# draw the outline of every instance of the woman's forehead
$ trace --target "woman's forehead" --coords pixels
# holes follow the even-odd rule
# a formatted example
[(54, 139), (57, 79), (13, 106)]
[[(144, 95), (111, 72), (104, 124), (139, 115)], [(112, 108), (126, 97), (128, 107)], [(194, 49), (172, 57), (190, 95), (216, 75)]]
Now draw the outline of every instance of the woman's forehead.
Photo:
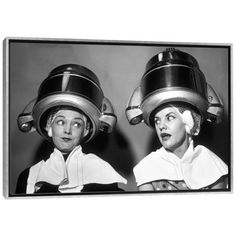
[(173, 114), (179, 115), (179, 113), (176, 107), (168, 106), (169, 107), (165, 107), (157, 111), (157, 114), (156, 112), (155, 117), (161, 117), (166, 115), (170, 113), (175, 113)]
[(62, 116), (66, 118), (74, 119), (75, 118), (84, 118), (84, 115), (78, 111), (67, 109), (62, 109), (60, 110), (54, 115), (55, 117)]

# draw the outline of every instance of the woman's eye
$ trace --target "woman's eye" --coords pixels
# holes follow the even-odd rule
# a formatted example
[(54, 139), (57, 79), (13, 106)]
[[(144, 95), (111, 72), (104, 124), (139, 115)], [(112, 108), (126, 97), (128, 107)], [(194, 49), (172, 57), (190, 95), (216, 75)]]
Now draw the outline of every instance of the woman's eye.
[(160, 120), (158, 119), (156, 119), (154, 120), (155, 124), (159, 125), (160, 124)]
[(173, 121), (171, 120), (175, 119), (175, 117), (171, 115), (167, 117), (168, 121)]
[(64, 123), (64, 121), (62, 120), (58, 120), (56, 123), (59, 125), (63, 125)]
[(75, 125), (73, 126), (79, 128), (83, 125), (81, 123), (76, 122), (72, 125)]

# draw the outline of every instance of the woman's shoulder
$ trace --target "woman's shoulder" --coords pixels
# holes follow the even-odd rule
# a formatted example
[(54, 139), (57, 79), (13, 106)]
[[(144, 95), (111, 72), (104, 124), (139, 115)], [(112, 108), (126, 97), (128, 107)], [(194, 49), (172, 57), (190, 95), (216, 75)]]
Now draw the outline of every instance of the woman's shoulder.
[(118, 182), (127, 183), (127, 180), (120, 175), (113, 167), (112, 165), (98, 156), (92, 153), (88, 153), (90, 154), (84, 154), (84, 160), (83, 165), (84, 171), (86, 171), (88, 173), (93, 173), (86, 178), (90, 179), (96, 176), (96, 179), (103, 179), (102, 182), (103, 182), (104, 178), (102, 177), (106, 177), (107, 180), (104, 182), (114, 182), (112, 181)]
[(84, 154), (84, 159), (86, 163), (92, 166), (95, 166), (103, 168), (107, 168), (111, 169), (115, 170), (114, 169), (110, 163), (104, 160), (100, 157), (98, 155), (91, 153), (87, 153), (89, 154)]
[(221, 169), (228, 170), (228, 167), (222, 159), (215, 153), (206, 147), (202, 145), (199, 145), (195, 147), (195, 156), (198, 158), (195, 158), (196, 161), (201, 160), (199, 161), (204, 160), (205, 162), (209, 162), (212, 163), (217, 166), (217, 167)]
[(222, 176), (218, 179), (214, 183), (209, 185), (209, 186), (204, 187), (203, 189), (213, 189), (211, 190), (216, 189), (227, 190), (229, 186), (228, 183), (228, 177), (229, 179), (228, 175), (224, 175)]
[(27, 182), (29, 174), (30, 167), (27, 168), (21, 172), (18, 178), (17, 182), (16, 189), (15, 193), (18, 194), (22, 193), (26, 193)]
[(84, 153), (84, 156), (87, 158), (95, 160), (102, 160), (102, 158), (101, 158), (97, 155), (93, 153)]
[(84, 154), (84, 156), (85, 160), (91, 163), (100, 165), (105, 166), (111, 166), (108, 162), (104, 160), (100, 157), (97, 155), (93, 153), (87, 153), (89, 154)]
[(22, 171), (19, 175), (17, 180), (16, 189), (15, 193), (18, 194), (22, 193), (26, 193), (27, 184), (30, 173), (33, 169), (37, 169), (41, 167), (39, 166), (45, 161), (41, 160), (43, 161), (38, 162), (35, 164), (29, 167), (28, 167)]
[(134, 170), (134, 171), (139, 169), (142, 168), (150, 166), (155, 162), (161, 161), (162, 160), (156, 157), (161, 156), (161, 149), (159, 149), (157, 150), (152, 152), (147, 155), (135, 165)]

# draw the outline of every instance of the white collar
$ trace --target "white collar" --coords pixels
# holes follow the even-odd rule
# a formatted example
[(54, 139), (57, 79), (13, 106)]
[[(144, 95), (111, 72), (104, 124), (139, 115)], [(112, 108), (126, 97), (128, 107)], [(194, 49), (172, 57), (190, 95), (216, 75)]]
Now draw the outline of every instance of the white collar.
[(81, 146), (77, 146), (69, 155), (65, 163), (62, 153), (59, 150), (55, 148), (49, 159), (46, 162), (42, 161), (31, 167), (29, 175), (27, 189), (27, 193), (33, 193), (38, 182), (46, 182), (55, 185), (59, 185), (59, 192), (80, 192), (85, 184), (94, 183), (104, 184), (117, 183), (127, 183), (126, 179), (125, 179), (116, 172), (111, 165), (106, 162), (93, 154), (83, 154)]
[(177, 156), (170, 152), (166, 151), (163, 147), (145, 157), (142, 161), (135, 166), (134, 171), (135, 176), (136, 180), (138, 186), (152, 181), (164, 179), (171, 180), (184, 180), (190, 189), (199, 189), (214, 183), (222, 176), (228, 174), (228, 168), (226, 164), (215, 154), (211, 151), (205, 147), (200, 145), (194, 148), (192, 141), (189, 147), (182, 158), (178, 158)]
[(180, 165), (182, 163), (191, 163), (195, 157), (196, 158), (199, 154), (199, 152), (196, 153), (195, 150), (200, 148), (202, 150), (203, 148), (207, 149), (205, 147), (200, 145), (198, 146), (194, 149), (194, 146), (193, 141), (191, 141), (188, 148), (184, 154), (182, 158), (179, 158), (178, 156), (171, 152), (166, 150), (164, 147), (162, 147), (158, 150), (155, 151), (158, 152), (162, 153), (162, 158), (167, 159), (165, 160), (169, 161), (175, 165)]

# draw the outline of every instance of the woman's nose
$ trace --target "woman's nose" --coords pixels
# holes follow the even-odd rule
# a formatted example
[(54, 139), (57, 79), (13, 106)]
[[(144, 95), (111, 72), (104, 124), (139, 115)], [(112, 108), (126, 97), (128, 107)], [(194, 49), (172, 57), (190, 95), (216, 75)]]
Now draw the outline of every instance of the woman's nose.
[(70, 123), (67, 123), (65, 126), (65, 131), (64, 129), (65, 133), (70, 134), (71, 132), (71, 127)]
[(164, 129), (166, 129), (166, 125), (165, 121), (161, 121), (159, 125), (159, 130), (162, 131)]

